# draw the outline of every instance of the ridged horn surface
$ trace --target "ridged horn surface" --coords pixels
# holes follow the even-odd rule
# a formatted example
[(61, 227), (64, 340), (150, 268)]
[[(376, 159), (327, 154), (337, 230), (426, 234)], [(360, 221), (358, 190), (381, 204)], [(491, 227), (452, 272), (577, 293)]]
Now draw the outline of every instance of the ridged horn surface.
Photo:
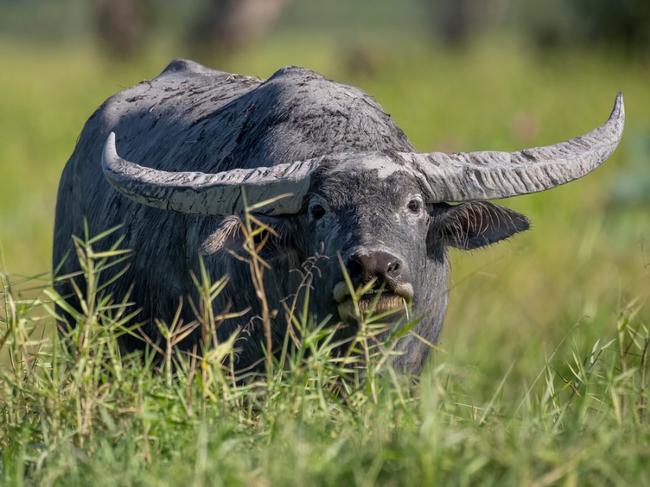
[(625, 118), (623, 98), (619, 92), (609, 119), (601, 126), (584, 135), (550, 146), (526, 149), (515, 152), (488, 151), (446, 154), (438, 152), (428, 153), (402, 153), (401, 156), (415, 167), (430, 202), (459, 202), (463, 201), (502, 198), (546, 190), (582, 177), (603, 163), (613, 152), (621, 140)]
[(133, 200), (152, 207), (184, 213), (223, 216), (243, 213), (244, 209), (243, 188), (245, 192), (247, 205), (252, 206), (265, 201), (274, 200), (272, 203), (256, 209), (255, 212), (274, 215), (299, 213), (303, 203), (303, 198), (309, 188), (310, 175), (320, 162), (320, 158), (252, 169), (238, 169), (212, 174), (197, 172), (170, 172), (144, 167), (120, 157), (117, 152), (115, 135), (112, 131), (106, 141), (102, 156), (102, 166), (104, 174), (110, 184), (123, 194)]

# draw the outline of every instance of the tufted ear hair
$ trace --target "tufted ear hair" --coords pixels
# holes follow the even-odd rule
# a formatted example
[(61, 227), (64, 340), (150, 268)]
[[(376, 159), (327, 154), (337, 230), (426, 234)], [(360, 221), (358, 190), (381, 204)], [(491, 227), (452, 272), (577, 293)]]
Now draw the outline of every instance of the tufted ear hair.
[[(261, 248), (261, 256), (266, 259), (275, 257), (278, 252), (284, 251), (288, 248), (299, 246), (300, 232), (295, 228), (295, 218), (291, 216), (274, 217), (255, 214), (255, 218), (269, 229), (259, 233), (254, 237), (256, 245), (265, 244)], [(215, 255), (223, 251), (232, 250), (238, 250), (243, 243), (244, 235), (242, 231), (242, 223), (238, 216), (230, 216), (223, 219), (217, 227), (201, 245), (200, 253), (204, 255)]]
[(453, 205), (444, 204), (436, 205), (431, 212), (432, 217), (427, 236), (427, 244), (430, 252), (439, 244), (467, 250), (483, 247), (507, 238), (516, 233), (527, 230), (531, 226), (527, 217), (510, 209), (496, 205), (489, 202), (477, 201)]

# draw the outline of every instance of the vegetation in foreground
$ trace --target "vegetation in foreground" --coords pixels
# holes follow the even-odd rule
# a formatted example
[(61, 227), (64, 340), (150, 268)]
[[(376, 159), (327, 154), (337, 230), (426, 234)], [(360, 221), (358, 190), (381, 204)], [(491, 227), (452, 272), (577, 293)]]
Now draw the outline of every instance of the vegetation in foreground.
[[(155, 344), (130, 324), (137, 315), (128, 302), (104, 293), (103, 273), (111, 267), (128, 265), (129, 252), (118, 248), (96, 251), (110, 231), (96, 237), (75, 240), (85, 285), (74, 290), (82, 303), (80, 311), (70, 307), (54, 290), (44, 289), (41, 297), (30, 301), (17, 299), (5, 275), (1, 275), (2, 329), (0, 352), (6, 352), (9, 363), (0, 373), (2, 387), (0, 409), (2, 460), (0, 472), (7, 485), (312, 485), (366, 485), (511, 484), (550, 485), (560, 481), (570, 484), (644, 484), (650, 480), (650, 423), (648, 419), (650, 331), (636, 319), (640, 307), (633, 303), (622, 310), (609, 335), (595, 341), (585, 354), (576, 347), (559, 358), (553, 350), (527, 382), (512, 384), (512, 365), (497, 382), (438, 358), (421, 378), (404, 376), (392, 368), (390, 359), (398, 353), (397, 344), (415, 323), (387, 326), (383, 317), (359, 311), (360, 289), (353, 298), (360, 321), (359, 332), (343, 354), (329, 323), (307, 315), (308, 294), (300, 311), (285, 310), (290, 330), (278, 355), (267, 355), (265, 372), (236, 374), (230, 365), (237, 348), (236, 336), (220, 344), (212, 332), (223, 318), (212, 311), (212, 303), (228, 280), (211, 281), (206, 272), (194, 277), (201, 299), (192, 305), (197, 317), (193, 323), (156, 323), (165, 340)], [(262, 298), (258, 235), (267, 230), (247, 220), (243, 227), (253, 282)], [(77, 325), (59, 335), (44, 338), (40, 322), (64, 312), (69, 312)], [(139, 335), (148, 346), (144, 352), (123, 356), (116, 341), (124, 333)], [(202, 354), (178, 352), (173, 346), (197, 328), (201, 332)]]
[[(628, 120), (623, 144), (604, 168), (579, 182), (553, 191), (506, 202), (532, 218), (533, 229), (512, 242), (470, 255), (455, 255), (450, 312), (442, 339), (424, 376), (415, 379), (392, 374), (384, 357), (391, 349), (377, 350), (368, 363), (343, 364), (333, 359), (318, 322), (297, 322), (306, 328), (296, 353), (270, 374), (246, 385), (233, 385), (220, 363), (230, 350), (227, 344), (200, 360), (173, 357), (177, 375), (169, 379), (169, 365), (118, 355), (114, 342), (123, 314), (97, 296), (89, 296), (90, 308), (81, 316), (77, 346), (61, 347), (48, 308), (56, 296), (43, 293), (41, 281), (24, 278), (49, 267), (53, 206), (59, 173), (85, 119), (109, 94), (159, 72), (170, 58), (184, 53), (163, 51), (133, 64), (112, 65), (79, 46), (60, 50), (0, 44), (0, 53), (10, 69), (0, 78), (0, 233), (4, 254), (0, 314), (2, 479), (9, 485), (343, 484), (554, 484), (648, 484), (649, 459), (647, 327), (650, 315), (644, 303), (650, 293), (647, 201), (625, 206), (610, 193), (612, 182), (635, 166), (643, 169), (630, 179), (636, 185), (647, 173), (650, 98), (647, 65), (633, 63), (612, 53), (560, 52), (541, 58), (500, 45), (454, 54), (416, 48), (407, 52), (344, 48), (315, 40), (277, 39), (222, 66), (206, 59), (206, 64), (229, 71), (266, 76), (279, 66), (298, 63), (366, 89), (389, 111), (420, 149), (516, 148), (550, 142), (580, 133), (602, 122), (618, 88), (627, 96)], [(345, 371), (352, 385), (342, 392), (338, 376)], [(363, 73), (351, 69), (359, 55), (366, 62)], [(354, 379), (359, 371), (367, 380)]]

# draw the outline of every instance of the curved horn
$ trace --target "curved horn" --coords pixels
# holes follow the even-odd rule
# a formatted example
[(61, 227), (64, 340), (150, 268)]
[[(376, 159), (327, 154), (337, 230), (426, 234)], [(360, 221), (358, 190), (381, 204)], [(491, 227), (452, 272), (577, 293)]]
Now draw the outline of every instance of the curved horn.
[(309, 189), (310, 174), (319, 165), (321, 158), (268, 167), (262, 167), (251, 169), (238, 169), (212, 174), (197, 172), (170, 172), (144, 167), (121, 158), (116, 151), (115, 133), (111, 132), (106, 141), (102, 156), (102, 168), (105, 176), (112, 186), (126, 196), (137, 202), (153, 207), (185, 213), (221, 216), (238, 214), (244, 211), (244, 203), (241, 189), (245, 191), (248, 206), (271, 200), (268, 204), (254, 210), (270, 215), (291, 214), (301, 211), (303, 197)]
[(474, 200), (502, 198), (546, 190), (582, 177), (600, 165), (612, 154), (622, 137), (625, 115), (622, 95), (619, 91), (609, 119), (601, 126), (582, 136), (554, 145), (528, 149), (516, 152), (501, 152), (491, 151), (448, 154), (436, 152), (427, 154), (403, 153), (403, 157), (414, 165), (430, 202), (456, 202)]

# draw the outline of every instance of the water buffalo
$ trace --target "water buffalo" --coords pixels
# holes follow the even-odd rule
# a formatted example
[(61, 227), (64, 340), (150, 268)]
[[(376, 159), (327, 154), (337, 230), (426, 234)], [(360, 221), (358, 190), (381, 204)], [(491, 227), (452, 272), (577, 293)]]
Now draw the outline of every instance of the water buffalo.
[[(155, 317), (170, 322), (181, 298), (197, 298), (192, 276), (202, 258), (211, 277), (230, 276), (229, 284), (215, 302), (216, 309), (251, 310), (246, 315), (223, 322), (215, 333), (221, 341), (239, 329), (237, 368), (244, 369), (259, 361), (263, 353), (263, 326), (257, 316), (260, 310), (248, 267), (229, 252), (240, 247), (242, 238), (236, 222), (244, 207), (243, 188), (249, 205), (290, 193), (257, 211), (258, 218), (276, 230), (263, 251), (270, 268), (264, 276), (270, 308), (281, 311), (272, 320), (273, 347), (281, 343), (287, 327), (281, 300), (295, 293), (303, 279), (300, 271), (308, 260), (313, 263), (311, 313), (319, 317), (332, 316), (332, 322), (346, 322), (354, 329), (348, 290), (343, 281), (342, 261), (355, 285), (371, 281), (384, 291), (376, 306), (382, 311), (396, 309), (408, 302), (414, 315), (423, 317), (414, 331), (431, 342), (436, 342), (446, 313), (449, 270), (446, 248), (475, 249), (504, 239), (529, 227), (526, 216), (485, 201), (545, 190), (584, 176), (608, 158), (622, 137), (625, 111), (620, 93), (606, 123), (587, 134), (555, 145), (512, 152), (418, 153), (403, 132), (371, 97), (354, 87), (334, 82), (299, 66), (282, 68), (266, 80), (216, 71), (187, 60), (175, 60), (158, 76), (110, 97), (88, 120), (61, 177), (56, 210), (53, 261), (59, 275), (79, 271), (70, 236), (83, 234), (84, 219), (88, 220), (91, 234), (122, 224), (123, 246), (135, 251), (129, 271), (107, 288), (117, 298), (132, 289), (130, 300), (140, 311), (137, 317), (147, 334), (156, 339)], [(429, 350), (420, 340), (407, 335), (400, 344), (404, 354), (395, 361), (398, 366), (417, 373)], [(141, 341), (125, 336), (121, 344), (126, 351), (142, 347)], [(73, 295), (69, 280), (57, 283), (61, 295)], [(178, 346), (188, 348), (197, 345), (198, 331)], [(187, 305), (182, 313), (186, 324), (195, 317)], [(361, 304), (376, 298), (370, 292)]]

